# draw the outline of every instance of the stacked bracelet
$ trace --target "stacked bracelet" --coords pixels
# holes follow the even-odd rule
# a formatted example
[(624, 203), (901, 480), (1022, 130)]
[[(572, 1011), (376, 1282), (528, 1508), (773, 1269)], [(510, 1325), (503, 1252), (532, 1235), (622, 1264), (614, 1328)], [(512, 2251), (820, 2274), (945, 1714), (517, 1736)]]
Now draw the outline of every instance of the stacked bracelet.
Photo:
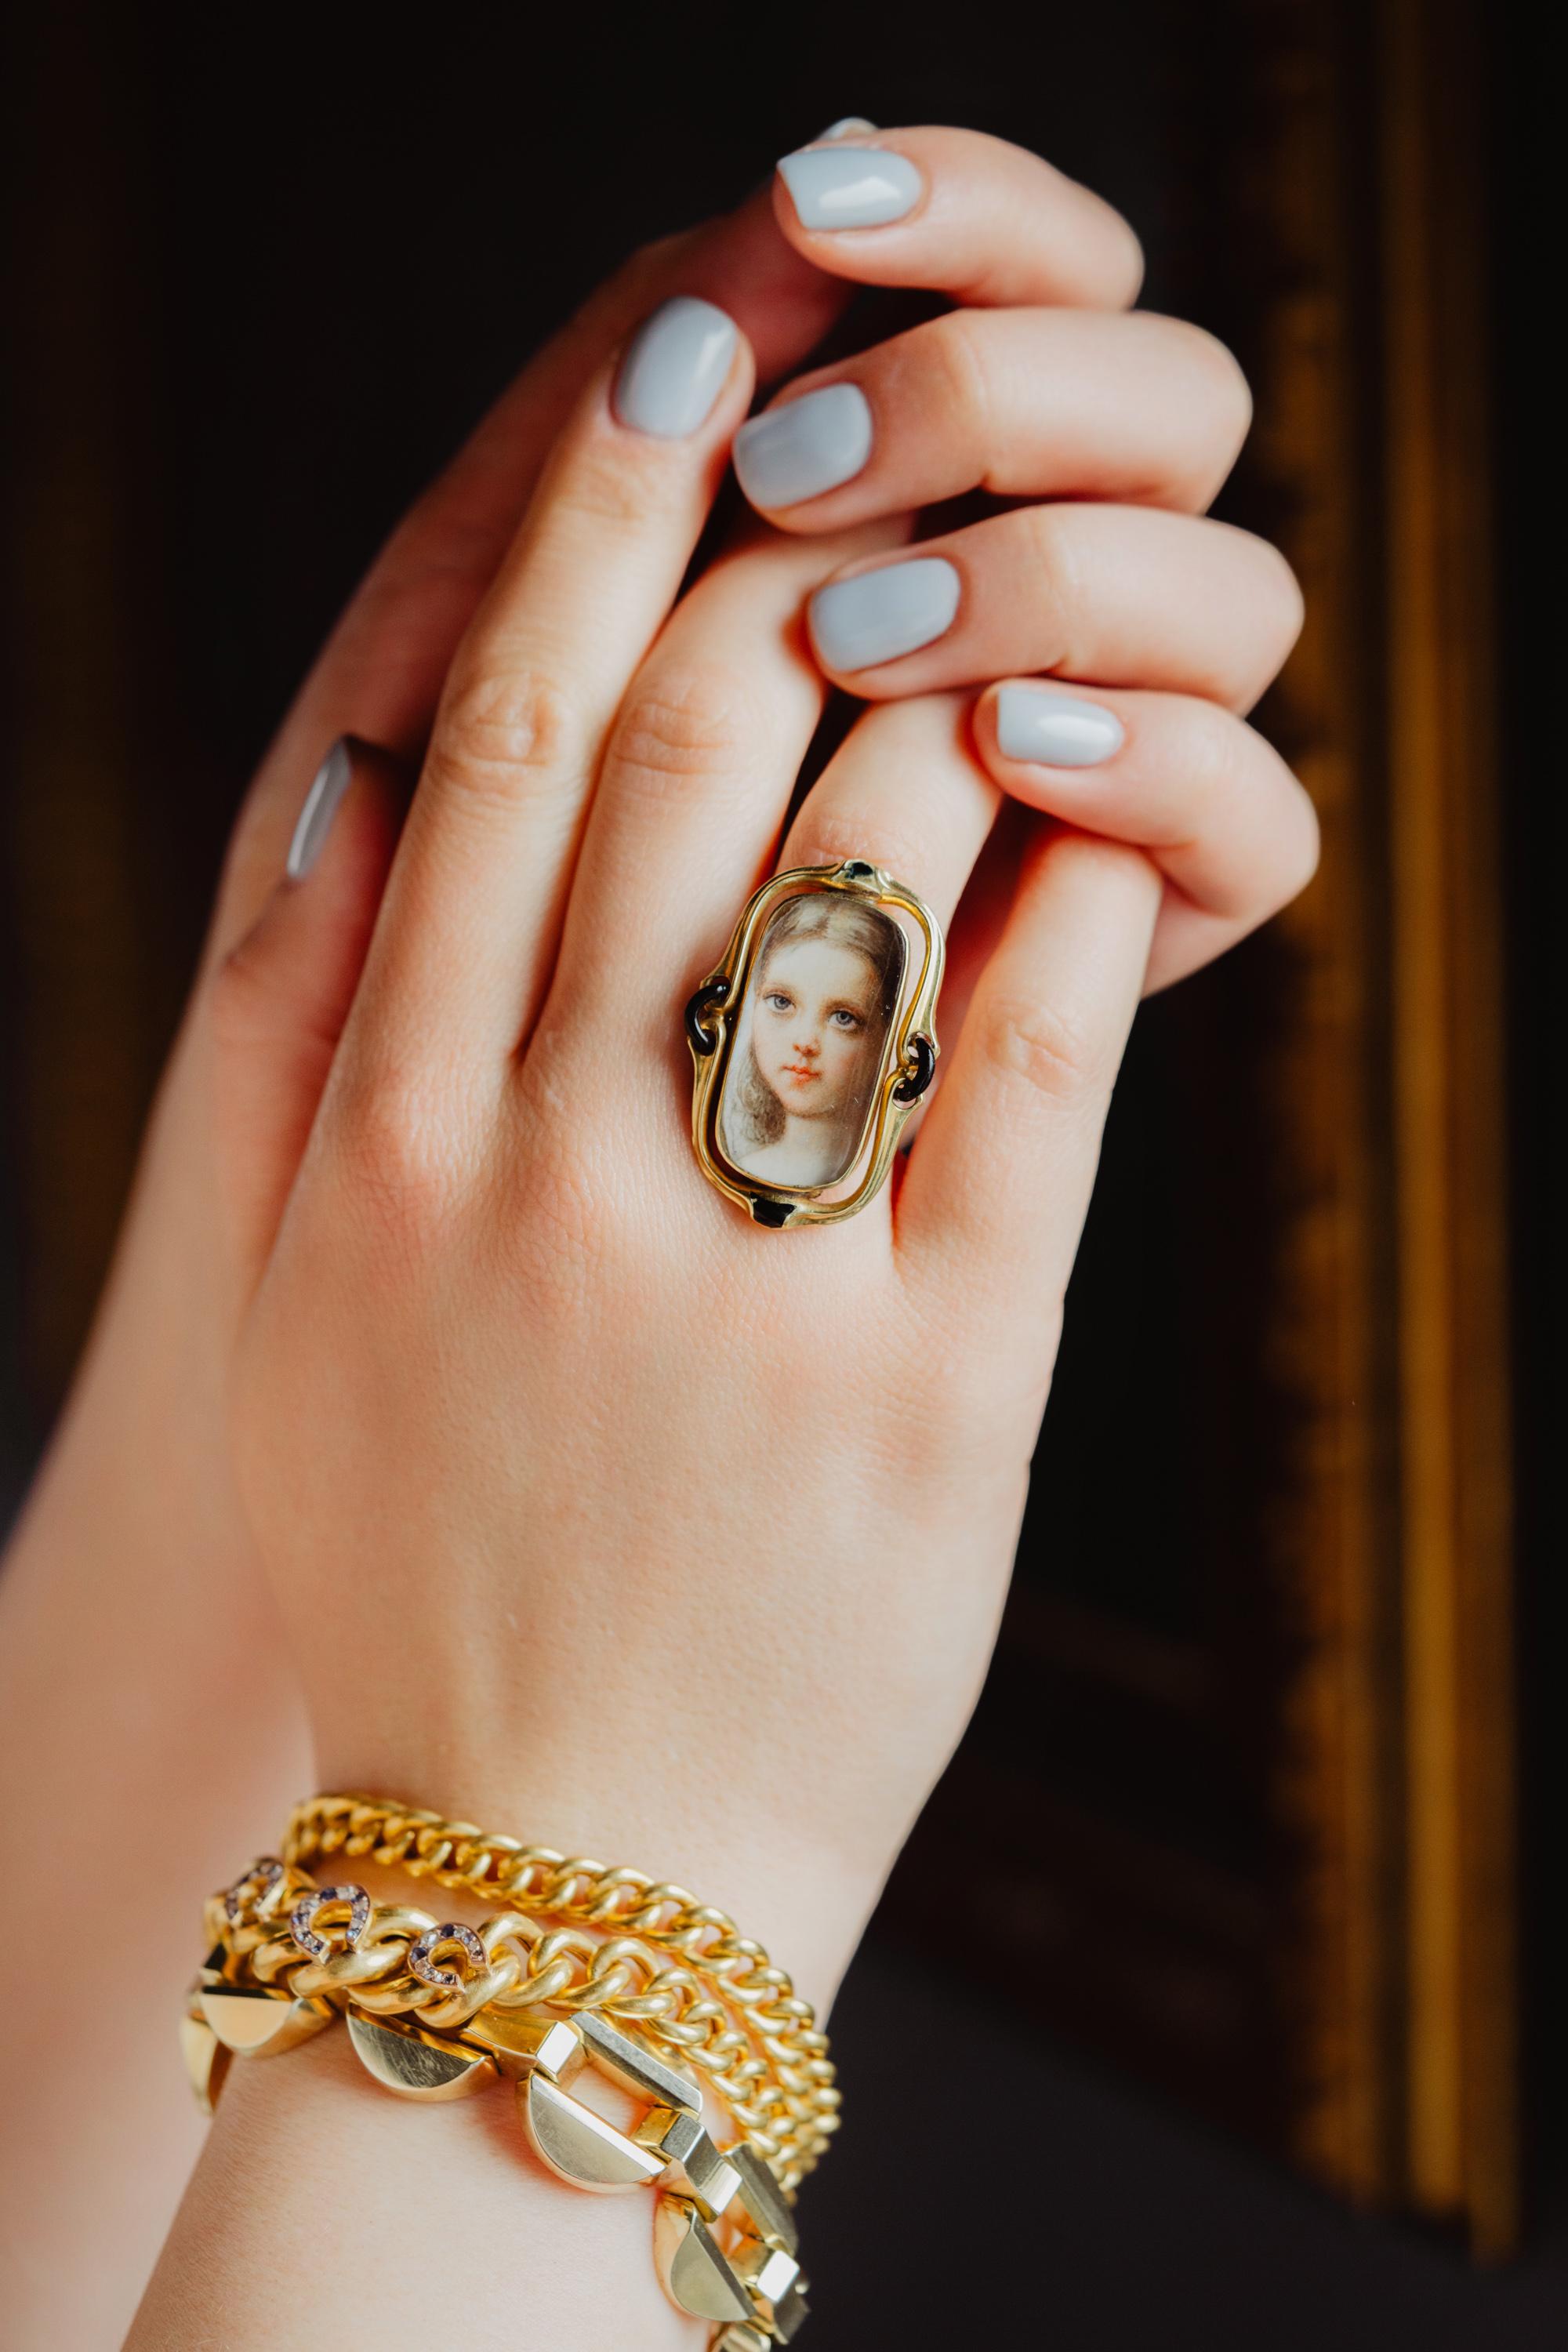
[[(671, 1884), (480, 1831), (469, 1824), (363, 1795), (323, 1795), (296, 1806), (287, 1826), (283, 1852), (288, 1864), (302, 1867), (332, 1857), (359, 1858), (494, 1902), (530, 1917), (587, 1928), (670, 1954), (707, 1990), (718, 2011), (640, 2014), (643, 2031), (709, 2074), (743, 2130), (791, 2190), (817, 2162), (837, 2124), (839, 2102), (826, 2037), (816, 2027), (814, 2011), (759, 1943), (742, 1937), (729, 1916)], [(755, 2074), (722, 2039), (722, 2011), (737, 2016), (763, 2071)], [(732, 2065), (734, 2095), (722, 2079)]]
[[(819, 2155), (837, 2116), (831, 2066), (812, 2013), (762, 1950), (681, 1890), (562, 1857), (363, 1799), (322, 1799), (290, 1821), (287, 1862), (266, 1857), (206, 1907), (209, 1957), (188, 1991), (182, 2032), (194, 2089), (210, 2112), (232, 2055), (268, 2056), (296, 2046), (343, 2015), (356, 2055), (377, 2081), (401, 2096), (426, 2101), (459, 2097), (501, 2078), (511, 2079), (528, 2141), (558, 2178), (599, 2191), (655, 2188), (655, 2264), (666, 2292), (679, 2310), (715, 2324), (721, 2352), (754, 2352), (793, 2339), (806, 2313), (789, 2190)], [(332, 1845), (491, 1895), (506, 1891), (510, 1906), (477, 1928), (399, 1905), (377, 1905), (355, 1884), (320, 1886), (298, 1864)], [(569, 2088), (584, 2068), (598, 2069), (640, 2103), (631, 2131), (617, 2130)], [(722, 2149), (704, 2127), (700, 2074), (731, 2113), (742, 2136)], [(567, 1920), (637, 1927), (601, 1941)], [(681, 1951), (673, 1963), (649, 1946)]]

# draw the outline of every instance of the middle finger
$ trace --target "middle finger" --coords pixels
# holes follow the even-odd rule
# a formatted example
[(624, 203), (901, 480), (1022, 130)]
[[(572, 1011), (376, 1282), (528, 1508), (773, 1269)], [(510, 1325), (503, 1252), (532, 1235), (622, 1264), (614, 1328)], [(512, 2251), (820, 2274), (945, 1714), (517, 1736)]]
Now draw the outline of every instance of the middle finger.
[(811, 533), (933, 504), (978, 488), (1006, 496), (1079, 496), (1201, 511), (1212, 499), (1239, 452), (1252, 413), (1246, 380), (1228, 351), (1199, 327), (1151, 314), (1039, 309), (994, 311), (954, 310), (795, 383), (735, 436), (735, 472), (751, 503), (784, 530)]

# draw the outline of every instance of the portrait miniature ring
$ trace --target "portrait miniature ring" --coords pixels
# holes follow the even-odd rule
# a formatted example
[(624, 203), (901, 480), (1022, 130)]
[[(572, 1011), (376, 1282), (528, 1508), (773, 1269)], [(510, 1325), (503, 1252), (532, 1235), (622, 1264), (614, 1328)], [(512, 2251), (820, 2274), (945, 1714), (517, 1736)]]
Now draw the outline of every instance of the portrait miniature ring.
[(710, 1182), (761, 1225), (776, 1228), (839, 1221), (862, 1210), (886, 1182), (903, 1124), (934, 1076), (938, 1049), (933, 1019), (945, 948), (937, 919), (916, 896), (869, 862), (854, 859), (779, 874), (748, 901), (723, 957), (689, 997), (683, 1017), (693, 1062), (692, 1139), (698, 1161)]

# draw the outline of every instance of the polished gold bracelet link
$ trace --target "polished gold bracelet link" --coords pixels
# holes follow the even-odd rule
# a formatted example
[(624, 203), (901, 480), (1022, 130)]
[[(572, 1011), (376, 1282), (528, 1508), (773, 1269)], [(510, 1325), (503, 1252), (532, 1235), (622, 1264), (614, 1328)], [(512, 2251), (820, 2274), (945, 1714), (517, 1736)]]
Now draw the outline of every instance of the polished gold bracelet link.
[[(375, 1980), (357, 1970), (413, 1958), (437, 1991), (459, 1987), (458, 1954), (481, 1975), (517, 1934), (515, 1917), (501, 1914), (479, 1931), (398, 1906), (375, 1906), (358, 1886), (317, 1887), (299, 1872), (261, 1866), (208, 1909), (226, 1930), (191, 1986), (182, 2023), (186, 2059), (197, 2096), (212, 2111), (231, 2056), (265, 2057), (291, 2049), (343, 2016), (360, 2063), (389, 2091), (426, 2103), (462, 2096), (500, 2079), (511, 2079), (526, 2136), (538, 2156), (563, 2180), (605, 2193), (647, 2186), (657, 2189), (653, 2254), (662, 2287), (679, 2310), (711, 2323), (731, 2352), (790, 2342), (807, 2314), (794, 2218), (778, 2177), (747, 2138), (721, 2149), (706, 2130), (696, 2077), (593, 2008), (553, 2019), (490, 2002), (444, 2031), (363, 2007)], [(611, 2125), (568, 2087), (585, 2066), (599, 2069), (640, 2103), (644, 2113), (629, 2135)], [(272, 1932), (287, 1917), (287, 1939)]]

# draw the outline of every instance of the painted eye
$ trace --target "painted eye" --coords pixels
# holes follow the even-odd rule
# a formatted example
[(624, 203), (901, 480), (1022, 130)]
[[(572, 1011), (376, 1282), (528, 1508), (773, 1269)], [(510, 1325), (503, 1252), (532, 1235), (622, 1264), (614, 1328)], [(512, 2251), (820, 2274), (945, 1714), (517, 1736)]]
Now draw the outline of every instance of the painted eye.
[(767, 992), (763, 1000), (772, 1011), (787, 1013), (793, 1007), (793, 1000), (784, 992), (775, 990)]
[(851, 1031), (858, 1030), (864, 1025), (859, 1015), (845, 1008), (837, 1008), (830, 1016), (831, 1021), (845, 1030)]

